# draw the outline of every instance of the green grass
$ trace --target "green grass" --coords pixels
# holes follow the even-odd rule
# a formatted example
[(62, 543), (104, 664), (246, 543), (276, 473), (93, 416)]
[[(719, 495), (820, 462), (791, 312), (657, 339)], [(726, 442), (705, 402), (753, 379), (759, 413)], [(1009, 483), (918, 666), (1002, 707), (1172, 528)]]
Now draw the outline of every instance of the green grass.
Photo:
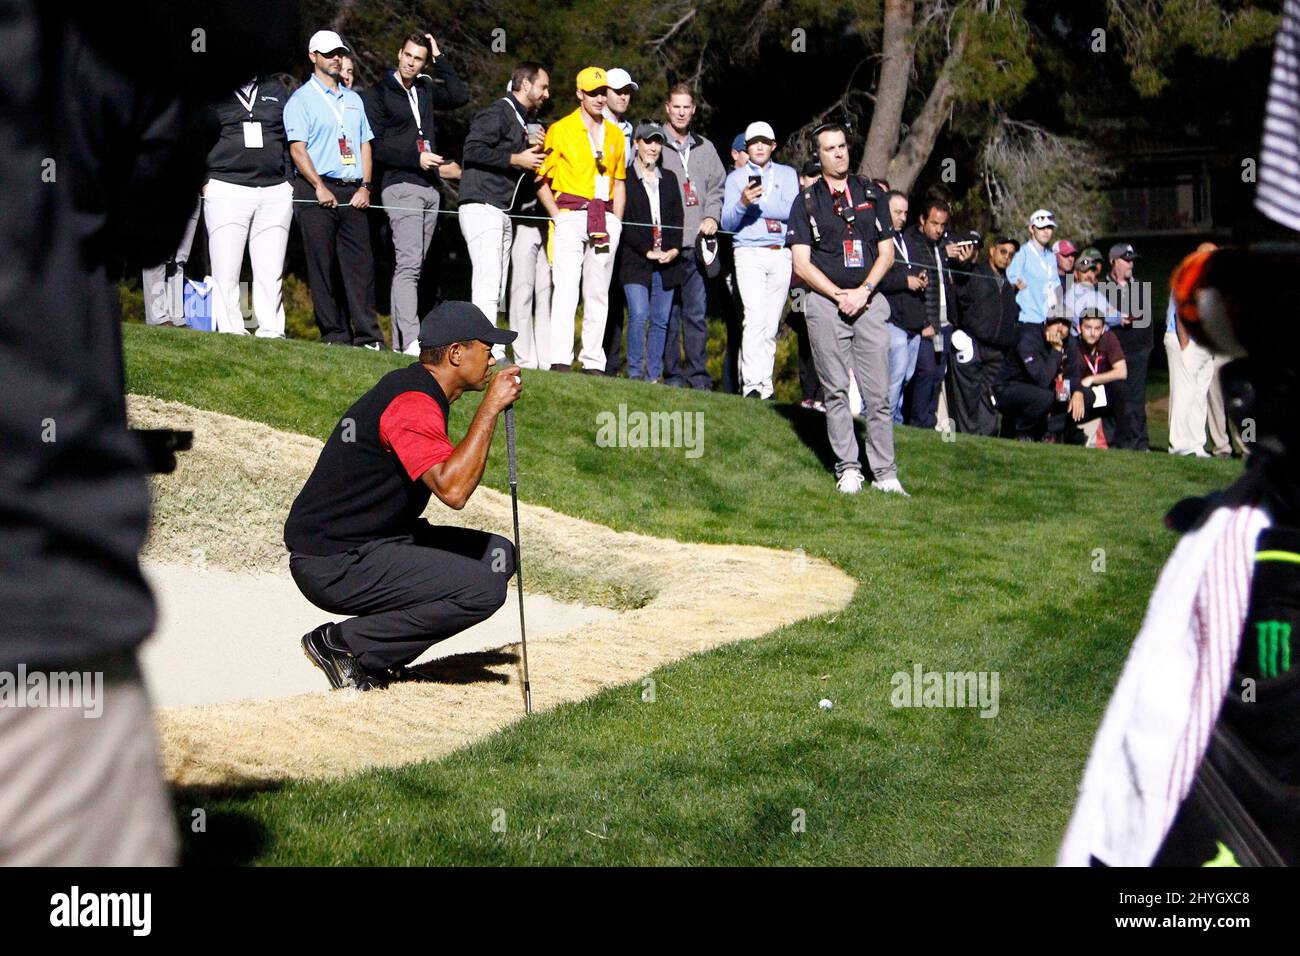
[[(1173, 537), (1160, 525), (1163, 512), (1179, 498), (1225, 485), (1240, 469), (1234, 463), (1034, 445), (897, 429), (899, 475), (914, 497), (839, 496), (824, 464), (824, 419), (796, 409), (628, 382), (533, 373), (518, 408), (521, 498), (610, 526), (693, 541), (766, 545), (823, 557), (858, 579), (859, 589), (847, 610), (657, 670), (655, 702), (642, 702), (640, 684), (623, 686), (510, 727), (442, 760), (330, 783), (294, 783), (263, 792), (178, 794), (189, 861), (275, 864), (1025, 864), (1051, 861), (1069, 812), (1093, 733)], [(350, 402), (399, 358), (296, 342), (261, 342), (125, 326), (129, 388), (323, 438)], [(704, 411), (704, 455), (688, 461), (679, 449), (602, 449), (594, 441), (596, 415), (624, 402), (632, 409)], [(984, 720), (973, 710), (891, 708), (890, 677), (915, 663), (936, 671), (998, 671), (1000, 714)], [(497, 441), (484, 483), (505, 490), (504, 441)], [(462, 433), (477, 397), (471, 395), (453, 409), (452, 436)], [(207, 811), (207, 832), (190, 835), (190, 810)], [(792, 833), (797, 810), (806, 816), (806, 830)], [(836, 702), (829, 713), (816, 708), (822, 696)]]

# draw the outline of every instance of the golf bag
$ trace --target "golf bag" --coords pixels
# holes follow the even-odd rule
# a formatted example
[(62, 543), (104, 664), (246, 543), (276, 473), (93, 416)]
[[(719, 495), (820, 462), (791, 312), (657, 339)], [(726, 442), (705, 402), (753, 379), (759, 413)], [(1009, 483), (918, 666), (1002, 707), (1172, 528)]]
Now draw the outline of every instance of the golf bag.
[(1192, 785), (1152, 865), (1159, 866), (1267, 866), (1300, 865), (1300, 660), (1292, 656), (1292, 633), (1300, 634), (1300, 529), (1274, 526), (1261, 533), (1256, 551), (1247, 617), (1233, 676), (1208, 747)]

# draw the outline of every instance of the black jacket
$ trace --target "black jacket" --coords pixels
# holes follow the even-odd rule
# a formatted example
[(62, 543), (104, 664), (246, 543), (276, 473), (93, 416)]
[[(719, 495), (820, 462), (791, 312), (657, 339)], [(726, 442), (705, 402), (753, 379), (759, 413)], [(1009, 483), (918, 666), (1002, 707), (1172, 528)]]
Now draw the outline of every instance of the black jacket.
[(1020, 383), (1046, 389), (1053, 389), (1056, 376), (1061, 372), (1069, 379), (1071, 392), (1081, 392), (1077, 340), (1067, 335), (1064, 351), (1058, 352), (1049, 345), (1044, 336), (1044, 325), (1035, 323), (1021, 323), (1015, 347), (1007, 355), (998, 378), (998, 389), (1013, 383)]
[(377, 169), (372, 175), (383, 180), (383, 184), (408, 183), (419, 185), (435, 185), (439, 179), (436, 170), (420, 170), (418, 141), (421, 128), (434, 153), (438, 152), (433, 111), (437, 109), (453, 109), (469, 102), (469, 89), (443, 56), (431, 64), (431, 79), (417, 78), (414, 85), (422, 127), (416, 126), (407, 91), (391, 71), (361, 96), (374, 137), (371, 145)]
[(915, 263), (918, 255), (922, 254), (910, 235), (895, 238), (895, 263), (881, 280), (879, 290), (886, 297), (891, 309), (890, 322), (911, 334), (918, 334), (927, 324), (923, 293), (908, 288), (907, 279), (909, 275), (919, 276), (925, 271), (921, 266), (908, 264), (905, 260), (903, 248)]
[[(624, 225), (619, 245), (621, 251), (619, 279), (622, 284), (650, 285), (653, 271), (661, 271), (661, 280), (665, 288), (674, 288), (681, 284), (682, 261), (681, 254), (665, 267), (646, 258), (646, 253), (653, 248), (653, 227), (641, 225)], [(660, 167), (661, 249), (681, 249), (684, 212), (679, 184), (673, 172)], [(652, 221), (649, 195), (635, 170), (628, 170), (624, 218), (627, 223), (648, 223)]]
[(508, 94), (474, 114), (463, 148), (463, 173), (459, 195), (461, 204), (478, 202), (488, 204), (505, 211), (517, 210), (536, 194), (535, 178), (526, 171), (510, 166), (511, 155), (525, 150), (527, 146), (526, 126), (528, 119), (525, 110), (513, 95)]
[(942, 264), (947, 318), (952, 327), (958, 327), (958, 303), (949, 260), (942, 249), (947, 237), (942, 237), (937, 244), (927, 239), (915, 225), (905, 230), (904, 236), (913, 259), (923, 263), (928, 274), (928, 283), (923, 295), (926, 322), (938, 331), (940, 327), (939, 265)]
[[(288, 161), (287, 145), (283, 123), (283, 111), (290, 94), (283, 84), (274, 79), (258, 78), (252, 117), (233, 91), (211, 104), (207, 113), (212, 144), (207, 161), (209, 178), (232, 184), (254, 187), (274, 186), (287, 181)], [(250, 121), (260, 123), (263, 145), (260, 149), (245, 146), (243, 123)]]
[(968, 271), (974, 275), (957, 275), (954, 280), (959, 308), (960, 328), (982, 345), (1006, 351), (1016, 342), (1019, 330), (1019, 308), (1015, 301), (1016, 289), (987, 262), (981, 262)]

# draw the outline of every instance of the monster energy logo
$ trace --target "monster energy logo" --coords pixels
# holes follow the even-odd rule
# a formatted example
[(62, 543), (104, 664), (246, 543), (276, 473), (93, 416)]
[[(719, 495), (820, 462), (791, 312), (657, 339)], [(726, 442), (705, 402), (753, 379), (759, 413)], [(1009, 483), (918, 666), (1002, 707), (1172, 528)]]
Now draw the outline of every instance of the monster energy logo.
[(1271, 621), (1256, 622), (1257, 637), (1260, 671), (1263, 677), (1276, 677), (1282, 672), (1289, 671), (1291, 664), (1291, 650), (1290, 645), (1291, 625), (1286, 621)]

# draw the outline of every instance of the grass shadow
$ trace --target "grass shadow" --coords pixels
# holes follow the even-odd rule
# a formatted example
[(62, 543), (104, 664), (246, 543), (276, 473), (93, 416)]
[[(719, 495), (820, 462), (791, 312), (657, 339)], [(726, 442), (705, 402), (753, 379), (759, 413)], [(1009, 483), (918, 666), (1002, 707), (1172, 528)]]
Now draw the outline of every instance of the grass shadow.
[(173, 787), (172, 798), (181, 838), (181, 866), (239, 866), (251, 864), (263, 853), (268, 844), (268, 829), (255, 813), (229, 805), (249, 802), (264, 793), (276, 793), (284, 787), (277, 782), (251, 782), (243, 785), (199, 786)]

